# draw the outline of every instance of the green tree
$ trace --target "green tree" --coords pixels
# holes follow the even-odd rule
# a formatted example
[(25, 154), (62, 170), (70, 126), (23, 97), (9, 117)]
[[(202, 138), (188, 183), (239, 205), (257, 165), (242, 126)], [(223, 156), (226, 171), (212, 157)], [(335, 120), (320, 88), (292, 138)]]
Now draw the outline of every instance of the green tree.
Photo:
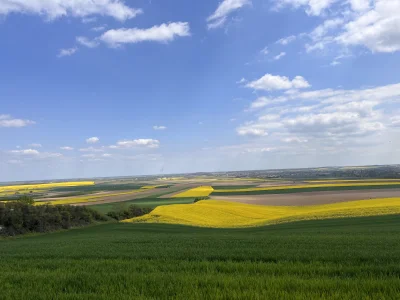
[(32, 205), (34, 204), (34, 200), (33, 197), (25, 195), (21, 196), (16, 200), (19, 202), (27, 204)]

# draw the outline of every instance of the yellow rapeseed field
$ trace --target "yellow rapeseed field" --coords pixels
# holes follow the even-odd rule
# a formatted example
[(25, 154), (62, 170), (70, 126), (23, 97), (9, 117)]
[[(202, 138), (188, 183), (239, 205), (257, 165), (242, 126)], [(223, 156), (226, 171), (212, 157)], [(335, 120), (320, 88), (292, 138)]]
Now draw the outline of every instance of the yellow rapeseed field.
[(322, 219), (347, 217), (379, 215), (396, 214), (400, 214), (400, 198), (383, 198), (381, 199), (352, 201), (332, 204), (305, 206), (263, 206), (224, 201), (208, 200), (200, 201), (193, 204), (185, 204), (164, 206), (160, 206), (155, 209), (149, 214), (144, 216), (123, 221), (131, 223), (162, 223), (179, 224), (203, 227), (213, 227), (224, 228), (243, 227), (260, 226), (269, 224), (298, 221), (299, 220)]
[(258, 191), (271, 190), (275, 190), (298, 189), (308, 188), (329, 187), (336, 187), (359, 186), (376, 186), (395, 185), (399, 185), (400, 188), (400, 182), (391, 181), (393, 182), (376, 182), (354, 183), (338, 183), (316, 184), (299, 185), (285, 186), (280, 186), (258, 187), (247, 188), (235, 189), (226, 189), (216, 190), (212, 193), (218, 193), (237, 192)]
[(210, 195), (214, 190), (211, 186), (200, 186), (186, 191), (173, 196), (173, 198), (198, 197), (206, 197)]
[(397, 182), (395, 181), (400, 182), (400, 179), (357, 179), (345, 180), (333, 179), (329, 180), (325, 179), (327, 180), (314, 180), (306, 181), (304, 182), (311, 183), (326, 183), (324, 182), (330, 183), (328, 182), (340, 183), (345, 182), (343, 183), (350, 182)]
[(27, 190), (48, 189), (59, 187), (65, 187), (82, 186), (95, 185), (94, 181), (81, 181), (79, 182), (62, 182), (56, 183), (36, 184), (18, 185), (4, 186), (0, 186), (0, 192), (7, 191), (14, 191)]

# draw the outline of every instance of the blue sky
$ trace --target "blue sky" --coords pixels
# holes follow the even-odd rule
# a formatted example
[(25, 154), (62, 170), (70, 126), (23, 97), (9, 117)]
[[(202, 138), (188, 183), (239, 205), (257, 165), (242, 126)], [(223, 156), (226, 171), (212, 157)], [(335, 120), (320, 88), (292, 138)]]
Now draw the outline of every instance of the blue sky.
[(226, 0), (222, 1), (152, 0), (55, 0), (43, 1), (21, 0), (0, 0), (0, 153), (0, 181), (209, 171), (398, 163), (400, 158), (399, 143), (400, 113), (400, 2), (396, 0)]

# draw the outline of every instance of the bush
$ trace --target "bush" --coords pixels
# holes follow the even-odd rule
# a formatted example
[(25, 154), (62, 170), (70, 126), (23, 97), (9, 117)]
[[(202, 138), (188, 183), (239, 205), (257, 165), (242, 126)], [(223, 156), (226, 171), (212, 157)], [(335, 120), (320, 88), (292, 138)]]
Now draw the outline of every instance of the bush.
[(142, 216), (151, 212), (153, 210), (150, 208), (141, 208), (135, 205), (131, 205), (126, 209), (122, 209), (115, 211), (108, 212), (107, 215), (109, 217), (119, 221), (120, 220), (128, 219), (136, 217)]
[(193, 203), (195, 203), (199, 201), (206, 200), (210, 199), (209, 198), (208, 196), (204, 197), (200, 197), (196, 198), (195, 199)]
[(62, 229), (68, 229), (72, 227), (83, 226), (96, 222), (107, 221), (106, 217), (98, 212), (89, 208), (82, 206), (78, 206), (60, 205), (56, 206), (50, 205), (34, 206), (23, 201), (13, 201), (15, 202), (1, 203), (0, 201), (0, 235), (10, 236), (32, 232), (47, 232)]

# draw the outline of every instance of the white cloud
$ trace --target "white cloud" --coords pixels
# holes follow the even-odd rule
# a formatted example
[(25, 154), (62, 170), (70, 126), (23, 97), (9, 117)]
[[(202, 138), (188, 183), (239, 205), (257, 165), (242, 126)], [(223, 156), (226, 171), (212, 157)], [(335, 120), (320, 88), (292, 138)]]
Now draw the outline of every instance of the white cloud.
[(58, 55), (57, 55), (59, 58), (67, 56), (71, 56), (77, 52), (78, 50), (78, 48), (76, 47), (72, 47), (74, 48), (60, 49), (60, 50)]
[(400, 1), (396, 0), (376, 0), (374, 8), (359, 15), (352, 21), (346, 24), (344, 28), (344, 32), (337, 36), (336, 41), (346, 46), (355, 46), (359, 45), (364, 46), (375, 52), (385, 52), (389, 53), (393, 52), (400, 51)]
[(9, 151), (10, 154), (17, 155), (21, 157), (25, 157), (25, 159), (40, 159), (55, 158), (62, 157), (63, 155), (59, 153), (43, 152), (39, 152), (38, 150), (34, 149), (24, 149), (22, 150), (13, 150)]
[(26, 149), (22, 150), (13, 150), (9, 152), (13, 154), (24, 155), (38, 155), (41, 153), (37, 150), (33, 149)]
[(295, 137), (290, 137), (282, 139), (283, 142), (288, 143), (305, 143), (309, 140), (303, 138)]
[(292, 42), (296, 40), (296, 36), (292, 35), (284, 38), (282, 38), (275, 42), (278, 44), (285, 45), (287, 45)]
[(369, 9), (370, 5), (370, 0), (349, 0), (351, 5), (352, 9), (356, 11), (364, 11), (368, 9)]
[(37, 0), (0, 0), (0, 15), (7, 15), (13, 13), (29, 14), (43, 16), (48, 19), (53, 20), (62, 17), (68, 17), (70, 16), (83, 18), (96, 15), (109, 16), (121, 21), (133, 18), (142, 12), (142, 10), (129, 7), (120, 0)]
[(43, 146), (39, 143), (32, 143), (34, 144), (30, 144), (29, 147), (36, 148), (40, 148)]
[(90, 144), (94, 144), (99, 142), (99, 138), (97, 137), (93, 137), (86, 139), (86, 143)]
[(21, 164), (24, 162), (22, 160), (18, 160), (12, 159), (13, 160), (8, 160), (7, 163), (12, 164)]
[(126, 140), (120, 141), (115, 145), (109, 147), (112, 149), (119, 149), (136, 148), (140, 147), (145, 148), (158, 148), (160, 144), (161, 143), (157, 140), (153, 139), (137, 139), (133, 140)]
[(85, 17), (81, 19), (82, 23), (86, 24), (93, 23), (97, 21), (97, 18), (95, 17)]
[(309, 35), (313, 40), (318, 40), (322, 37), (326, 35), (329, 31), (335, 29), (344, 23), (344, 20), (340, 18), (336, 18), (334, 19), (330, 19), (326, 20), (320, 25), (315, 28)]
[(98, 46), (99, 45), (98, 41), (94, 40), (91, 40), (86, 37), (80, 36), (76, 38), (76, 41), (80, 44), (86, 47), (90, 48), (94, 48)]
[[(322, 24), (318, 26), (307, 36), (313, 41), (305, 45), (307, 53), (317, 50), (325, 50), (330, 46), (334, 49), (338, 46), (347, 50), (352, 46), (358, 46), (365, 47), (374, 52), (391, 53), (400, 51), (400, 1), (396, 0), (308, 0), (277, 0), (277, 9), (281, 8), (287, 5), (297, 8), (302, 7), (306, 7), (306, 11), (310, 14), (319, 15), (325, 19)], [(326, 9), (336, 2), (338, 2), (334, 9), (328, 10)]]
[(147, 41), (160, 42), (166, 43), (172, 41), (177, 37), (183, 37), (190, 36), (190, 30), (189, 23), (185, 22), (174, 22), (172, 23), (165, 23), (158, 26), (154, 26), (150, 28), (145, 29), (131, 28), (127, 28), (115, 29), (109, 30), (99, 37), (100, 40), (113, 47), (117, 47), (123, 44), (127, 44), (136, 43)]
[(101, 25), (103, 26), (99, 26), (91, 28), (91, 30), (97, 32), (103, 31), (108, 27), (105, 25)]
[(165, 130), (168, 128), (165, 126), (153, 126), (153, 129), (156, 130)]
[(297, 88), (307, 88), (311, 85), (301, 76), (296, 76), (292, 81), (287, 77), (283, 76), (267, 74), (259, 79), (251, 82), (246, 85), (246, 87), (252, 88), (256, 90), (267, 90), (265, 91), (277, 90)]
[(228, 16), (235, 11), (238, 10), (247, 5), (251, 5), (251, 0), (223, 0), (219, 5), (214, 13), (207, 18), (207, 23), (208, 29), (213, 29), (218, 28), (224, 25), (226, 21)]
[(261, 54), (266, 55), (269, 53), (268, 47), (267, 46), (263, 48), (260, 52)]
[(242, 128), (238, 128), (237, 131), (238, 134), (244, 136), (267, 136), (268, 134), (265, 129), (258, 128), (240, 127)]
[(280, 102), (285, 102), (289, 99), (286, 97), (280, 97), (274, 98), (264, 97), (260, 97), (255, 100), (255, 101), (251, 103), (250, 108), (252, 110), (261, 108), (271, 104), (282, 103)]
[(394, 116), (396, 117), (391, 117), (390, 120), (390, 125), (396, 127), (400, 127), (400, 116)]
[[(290, 153), (294, 155), (313, 153), (325, 154), (330, 153), (346, 153), (353, 149), (360, 151), (361, 144), (365, 153), (369, 152), (372, 147), (379, 148), (386, 144), (388, 140), (394, 140), (400, 126), (399, 111), (393, 108), (400, 102), (400, 84), (395, 84), (370, 88), (348, 90), (338, 89), (327, 89), (302, 92), (290, 89), (290, 93), (284, 92), (278, 97), (260, 97), (252, 104), (252, 108), (257, 108), (262, 111), (255, 114), (255, 120), (244, 123), (236, 129), (237, 135), (259, 137), (252, 140), (260, 145), (268, 141), (270, 147), (279, 148), (281, 153)], [(265, 112), (261, 109), (265, 108)]]
[(75, 149), (72, 147), (66, 146), (60, 147), (61, 150), (71, 151)]
[(281, 53), (275, 56), (274, 59), (275, 60), (279, 60), (283, 57), (286, 56), (286, 52), (281, 52)]
[(321, 15), (325, 10), (338, 0), (275, 0), (276, 4), (274, 9), (282, 9), (282, 8), (287, 6), (291, 6), (295, 8), (299, 8), (305, 6), (307, 14), (317, 16)]
[(83, 148), (79, 149), (79, 151), (84, 152), (104, 152), (104, 149), (100, 148), (89, 147), (87, 148)]
[(9, 115), (0, 115), (0, 129), (1, 127), (12, 128), (16, 128), (27, 127), (25, 126), (36, 124), (36, 122), (29, 120), (20, 119), (16, 119)]

